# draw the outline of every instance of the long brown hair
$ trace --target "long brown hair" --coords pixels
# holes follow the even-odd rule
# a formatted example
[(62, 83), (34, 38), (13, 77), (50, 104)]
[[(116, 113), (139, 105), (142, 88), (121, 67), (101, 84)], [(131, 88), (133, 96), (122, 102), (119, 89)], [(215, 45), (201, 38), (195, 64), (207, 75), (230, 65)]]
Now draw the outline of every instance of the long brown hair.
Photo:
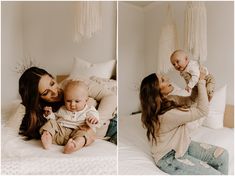
[(38, 89), (38, 85), (40, 80), (43, 75), (48, 75), (51, 77), (53, 76), (43, 69), (36, 67), (32, 67), (28, 69), (21, 75), (21, 76), (19, 80), (19, 93), (21, 97), (22, 101), (22, 103), (25, 107), (25, 114), (23, 118), (22, 122), (20, 126), (19, 133), (20, 134), (26, 137), (26, 139), (40, 139), (39, 129), (40, 129), (42, 125), (44, 125), (47, 120), (43, 116), (43, 108), (46, 106), (52, 106), (53, 110), (57, 110), (63, 101), (56, 103), (50, 103), (50, 104), (41, 99), (39, 93)]
[(170, 101), (163, 97), (160, 91), (159, 83), (159, 79), (155, 73), (153, 73), (143, 79), (141, 83), (140, 90), (140, 94), (139, 94), (142, 111), (141, 119), (144, 127), (147, 129), (147, 137), (150, 142), (151, 138), (154, 139), (151, 141), (157, 143), (157, 137), (160, 127), (159, 118), (158, 116), (163, 114), (171, 109), (178, 107), (174, 101)]

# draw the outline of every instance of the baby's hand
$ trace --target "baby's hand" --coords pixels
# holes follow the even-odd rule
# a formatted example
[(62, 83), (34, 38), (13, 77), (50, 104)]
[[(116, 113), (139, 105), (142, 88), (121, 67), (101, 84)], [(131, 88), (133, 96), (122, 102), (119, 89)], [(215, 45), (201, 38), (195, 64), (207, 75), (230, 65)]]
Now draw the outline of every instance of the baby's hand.
[(98, 123), (98, 119), (96, 117), (92, 116), (88, 116), (86, 119), (86, 123), (87, 122), (91, 124), (97, 124)]
[(185, 90), (190, 93), (191, 92), (191, 88), (188, 86), (186, 86)]
[(44, 110), (43, 116), (44, 115), (46, 117), (50, 115), (51, 113), (52, 115), (52, 107), (46, 106), (45, 106), (43, 110)]

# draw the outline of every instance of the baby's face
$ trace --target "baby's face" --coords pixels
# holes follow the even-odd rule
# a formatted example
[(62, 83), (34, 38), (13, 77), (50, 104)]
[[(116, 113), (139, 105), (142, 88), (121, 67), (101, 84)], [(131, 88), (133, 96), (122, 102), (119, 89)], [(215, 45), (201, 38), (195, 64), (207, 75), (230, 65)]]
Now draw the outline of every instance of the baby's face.
[(177, 71), (183, 71), (186, 67), (188, 63), (188, 59), (186, 54), (182, 53), (178, 53), (176, 54), (172, 57), (171, 58), (171, 62), (174, 67)]
[(67, 89), (65, 93), (64, 92), (65, 105), (67, 110), (73, 112), (82, 111), (85, 106), (88, 98), (86, 93), (83, 92), (85, 91), (77, 87), (73, 87), (68, 89)]

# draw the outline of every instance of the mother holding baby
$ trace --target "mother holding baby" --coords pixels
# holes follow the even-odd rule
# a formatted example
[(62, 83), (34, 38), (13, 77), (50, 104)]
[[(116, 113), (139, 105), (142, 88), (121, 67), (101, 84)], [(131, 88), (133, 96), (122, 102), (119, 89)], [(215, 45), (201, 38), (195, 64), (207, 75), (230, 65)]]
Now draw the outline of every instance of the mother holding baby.
[[(153, 73), (143, 79), (140, 88), (140, 98), (142, 111), (142, 115), (141, 119), (144, 126), (147, 130), (147, 137), (151, 146), (151, 152), (157, 167), (168, 174), (179, 175), (199, 175), (203, 174), (208, 175), (213, 175), (228, 174), (228, 153), (225, 149), (211, 145), (191, 141), (186, 124), (187, 123), (208, 115), (209, 105), (206, 87), (206, 83), (205, 79), (206, 75), (205, 71), (201, 70), (199, 80), (197, 87), (192, 90), (192, 94), (188, 97), (184, 97), (169, 95), (174, 89), (165, 77)], [(197, 107), (189, 107), (197, 101)]]
[[(59, 87), (59, 86), (53, 76), (43, 69), (36, 67), (31, 67), (24, 71), (19, 80), (19, 93), (22, 99), (22, 103), (25, 107), (25, 114), (21, 123), (20, 128), (19, 134), (20, 134), (26, 137), (26, 139), (40, 139), (41, 135), (39, 132), (40, 128), (48, 121), (44, 116), (45, 112), (44, 113), (45, 107), (51, 107), (53, 112), (56, 112), (64, 103), (63, 89)], [(87, 80), (88, 91), (88, 95), (94, 100), (99, 101), (99, 105), (98, 109), (101, 122), (102, 122), (101, 127), (97, 133), (99, 133), (99, 136), (104, 137), (108, 128), (109, 121), (113, 118), (112, 114), (115, 110), (117, 106), (117, 99), (115, 95), (109, 91), (98, 84), (94, 82)], [(87, 140), (85, 144), (89, 145), (95, 137), (91, 135)], [(89, 99), (87, 103), (92, 105), (92, 99)]]

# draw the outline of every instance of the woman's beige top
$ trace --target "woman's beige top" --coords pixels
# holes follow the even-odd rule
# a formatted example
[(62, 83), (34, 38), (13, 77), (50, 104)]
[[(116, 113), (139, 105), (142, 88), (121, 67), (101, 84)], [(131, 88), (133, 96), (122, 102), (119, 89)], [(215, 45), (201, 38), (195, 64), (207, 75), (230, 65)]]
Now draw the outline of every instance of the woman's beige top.
[[(172, 149), (176, 151), (175, 157), (178, 158), (184, 155), (187, 150), (189, 145), (191, 141), (188, 130), (185, 124), (188, 122), (193, 121), (207, 115), (209, 110), (209, 104), (205, 84), (206, 84), (205, 80), (199, 80), (198, 85), (198, 93), (197, 106), (189, 108), (186, 112), (175, 108), (168, 111), (162, 115), (159, 116), (160, 124), (159, 134), (157, 137), (157, 144), (151, 142), (152, 150), (152, 154), (156, 163), (165, 155), (172, 150)], [(184, 105), (191, 105), (193, 100), (192, 97), (170, 96), (172, 97), (168, 97), (173, 100), (177, 103)]]

